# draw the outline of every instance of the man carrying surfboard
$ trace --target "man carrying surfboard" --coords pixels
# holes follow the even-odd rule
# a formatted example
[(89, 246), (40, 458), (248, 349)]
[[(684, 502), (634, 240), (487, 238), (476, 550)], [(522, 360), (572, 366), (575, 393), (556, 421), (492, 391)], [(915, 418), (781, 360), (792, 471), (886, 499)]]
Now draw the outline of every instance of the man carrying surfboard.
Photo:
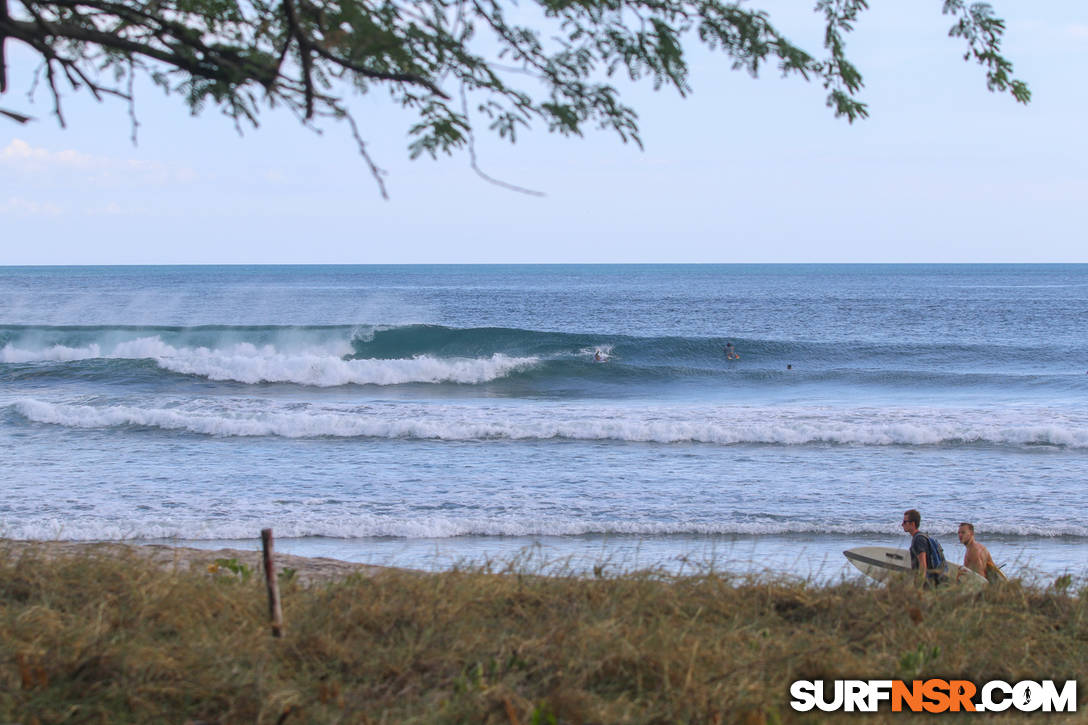
[(936, 540), (920, 531), (920, 514), (917, 510), (911, 509), (904, 512), (902, 526), (913, 539), (909, 548), (912, 569), (918, 570), (921, 578), (927, 585), (938, 586), (947, 569), (942, 550), (939, 544)]
[(996, 580), (1006, 580), (1005, 576), (997, 566), (987, 548), (975, 539), (974, 525), (970, 523), (964, 522), (959, 524), (958, 535), (959, 540), (966, 548), (963, 566), (978, 573), (992, 582)]

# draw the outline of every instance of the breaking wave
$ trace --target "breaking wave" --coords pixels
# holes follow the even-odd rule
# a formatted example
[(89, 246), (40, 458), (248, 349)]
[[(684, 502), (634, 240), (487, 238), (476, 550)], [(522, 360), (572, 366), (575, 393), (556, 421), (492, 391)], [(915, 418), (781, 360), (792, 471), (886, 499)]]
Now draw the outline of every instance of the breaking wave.
[(741, 361), (725, 361), (722, 350), (725, 339), (702, 337), (640, 337), (495, 328), (454, 328), (431, 325), (402, 326), (204, 327), (0, 327), (0, 377), (82, 377), (132, 379), (134, 363), (152, 361), (159, 371), (243, 384), (282, 383), (326, 387), (345, 385), (396, 385), (416, 383), (482, 384), (514, 378), (538, 389), (578, 389), (582, 394), (599, 386), (657, 385), (689, 382), (699, 386), (727, 384), (752, 388), (810, 385), (889, 387), (915, 390), (923, 387), (992, 390), (1016, 386), (1031, 391), (1088, 392), (1088, 379), (1081, 368), (1085, 350), (1056, 346), (1009, 356), (1003, 346), (949, 345), (920, 346), (843, 341), (809, 342), (731, 338), (742, 353)]
[(240, 404), (233, 407), (196, 401), (175, 406), (91, 405), (21, 399), (11, 407), (28, 421), (77, 428), (141, 427), (223, 437), (264, 436), (291, 438), (370, 438), (459, 441), (506, 440), (571, 440), (677, 444), (688, 443), (722, 445), (755, 444), (795, 446), (809, 445), (914, 446), (1053, 446), (1077, 449), (1088, 448), (1088, 423), (1076, 419), (1056, 420), (1049, 411), (1006, 412), (1008, 423), (994, 418), (993, 411), (965, 410), (954, 415), (906, 410), (858, 409), (843, 410), (722, 407), (665, 409), (613, 408), (538, 405), (496, 406), (399, 404), (393, 407), (376, 404), (349, 408), (303, 405), (294, 409)]
[(259, 346), (245, 341), (218, 348), (173, 346), (156, 337), (147, 337), (105, 346), (95, 343), (82, 347), (57, 345), (36, 349), (18, 348), (10, 343), (0, 350), (0, 362), (13, 363), (46, 362), (68, 362), (104, 359), (129, 360), (151, 359), (163, 370), (215, 380), (248, 383), (287, 383), (323, 387), (346, 385), (392, 385), (410, 383), (451, 383), (476, 384), (493, 380), (532, 366), (538, 361), (534, 358), (512, 357), (497, 352), (484, 358), (438, 358), (425, 354), (403, 359), (354, 359), (345, 357), (350, 353), (350, 346), (340, 345), (283, 351), (270, 344)]

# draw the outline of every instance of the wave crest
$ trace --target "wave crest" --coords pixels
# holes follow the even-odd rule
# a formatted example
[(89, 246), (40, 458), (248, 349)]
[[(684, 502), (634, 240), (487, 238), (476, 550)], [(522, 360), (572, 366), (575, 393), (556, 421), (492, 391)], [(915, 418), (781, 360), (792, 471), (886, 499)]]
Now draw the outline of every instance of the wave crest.
[(956, 420), (936, 420), (924, 413), (852, 410), (847, 413), (748, 409), (687, 409), (672, 411), (537, 405), (510, 407), (479, 406), (373, 405), (351, 408), (309, 406), (292, 409), (215, 405), (194, 401), (174, 407), (139, 407), (127, 405), (79, 405), (24, 399), (16, 402), (13, 409), (28, 420), (77, 428), (140, 426), (219, 436), (270, 436), (292, 438), (336, 437), (466, 441), (499, 439), (518, 440), (544, 440), (555, 439), (673, 444), (861, 445), (868, 446), (996, 445), (1005, 446), (1047, 445), (1079, 449), (1088, 448), (1088, 425), (1077, 421), (1002, 423), (986, 411), (962, 411)]
[(529, 367), (538, 362), (533, 358), (512, 358), (498, 353), (486, 358), (442, 359), (424, 355), (408, 359), (380, 360), (372, 359), (346, 360), (326, 355), (308, 353), (290, 354), (271, 351), (251, 351), (240, 346), (232, 351), (200, 351), (191, 355), (155, 359), (159, 366), (173, 372), (196, 375), (219, 381), (235, 381), (249, 384), (283, 382), (322, 387), (346, 385), (393, 385), (411, 383), (448, 383), (477, 384), (504, 377), (512, 372)]
[(215, 348), (201, 347), (175, 347), (156, 337), (145, 337), (117, 343), (108, 349), (97, 343), (79, 347), (56, 345), (38, 349), (20, 348), (9, 343), (0, 349), (0, 362), (11, 363), (46, 362), (69, 362), (92, 359), (153, 359), (161, 369), (182, 374), (194, 375), (218, 381), (231, 381), (249, 384), (266, 383), (287, 383), (323, 387), (346, 385), (393, 385), (411, 383), (451, 383), (476, 384), (491, 381), (532, 366), (539, 361), (534, 357), (513, 357), (498, 353), (482, 358), (442, 358), (424, 354), (402, 359), (344, 359), (353, 351), (349, 342), (339, 342), (317, 347), (283, 351), (274, 346), (242, 342)]

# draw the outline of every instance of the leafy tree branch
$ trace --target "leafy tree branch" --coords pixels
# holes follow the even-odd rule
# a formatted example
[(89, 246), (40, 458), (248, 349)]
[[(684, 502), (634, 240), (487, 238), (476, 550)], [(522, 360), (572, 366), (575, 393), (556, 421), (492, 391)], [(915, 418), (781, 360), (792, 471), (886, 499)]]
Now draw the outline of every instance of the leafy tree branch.
[[(607, 130), (641, 146), (637, 112), (623, 101), (616, 80), (649, 80), (655, 88), (672, 87), (682, 96), (690, 92), (687, 56), (696, 41), (724, 54), (733, 68), (755, 75), (767, 68), (823, 83), (832, 112), (852, 122), (869, 114), (859, 97), (863, 77), (846, 55), (846, 39), (868, 4), (867, 0), (818, 0), (815, 9), (825, 25), (823, 49), (817, 54), (797, 46), (776, 29), (766, 12), (719, 0), (528, 0), (522, 4), (495, 0), (0, 0), (0, 95), (9, 92), (6, 42), (25, 44), (41, 61), (28, 83), (31, 96), (43, 77), (59, 124), (66, 125), (62, 101), (65, 90), (88, 92), (100, 101), (109, 95), (127, 101), (135, 135), (133, 77), (143, 75), (169, 93), (182, 96), (193, 114), (216, 106), (240, 128), (258, 125), (261, 112), (283, 106), (312, 128), (323, 118), (346, 121), (383, 193), (383, 171), (373, 162), (349, 108), (350, 96), (380, 90), (417, 117), (408, 130), (410, 156), (450, 154), (465, 148), (475, 164), (474, 133), (483, 127), (510, 141), (537, 123), (563, 135), (582, 135), (587, 127)], [(1000, 50), (1005, 27), (989, 4), (943, 0), (943, 12), (955, 19), (949, 34), (967, 42), (966, 58), (985, 66), (987, 86), (1026, 104), (1031, 94)], [(30, 119), (24, 112), (0, 108), (0, 114), (19, 123)]]

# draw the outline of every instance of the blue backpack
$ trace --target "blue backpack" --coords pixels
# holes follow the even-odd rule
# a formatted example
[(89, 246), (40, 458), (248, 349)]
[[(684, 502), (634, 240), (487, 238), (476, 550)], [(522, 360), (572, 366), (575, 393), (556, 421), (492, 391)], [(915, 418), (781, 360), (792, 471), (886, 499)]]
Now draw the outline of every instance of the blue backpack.
[(940, 543), (933, 537), (922, 533), (927, 542), (926, 555), (927, 553), (927, 568), (935, 570), (944, 568), (945, 564), (945, 557)]

